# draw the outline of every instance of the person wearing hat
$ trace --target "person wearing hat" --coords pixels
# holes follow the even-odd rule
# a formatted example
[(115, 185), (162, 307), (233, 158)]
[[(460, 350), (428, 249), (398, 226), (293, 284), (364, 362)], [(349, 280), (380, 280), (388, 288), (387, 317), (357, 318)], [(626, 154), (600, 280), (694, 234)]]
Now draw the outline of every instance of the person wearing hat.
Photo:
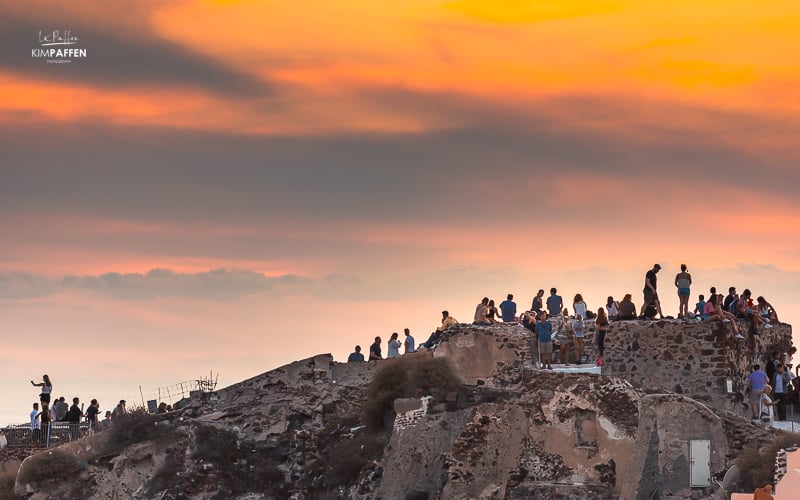
[(661, 265), (656, 263), (651, 270), (646, 273), (644, 289), (643, 288), (644, 296), (644, 302), (640, 314), (645, 317), (645, 312), (648, 306), (653, 306), (656, 310), (660, 318), (663, 319), (663, 316), (657, 292), (657, 279), (656, 275), (661, 269)]

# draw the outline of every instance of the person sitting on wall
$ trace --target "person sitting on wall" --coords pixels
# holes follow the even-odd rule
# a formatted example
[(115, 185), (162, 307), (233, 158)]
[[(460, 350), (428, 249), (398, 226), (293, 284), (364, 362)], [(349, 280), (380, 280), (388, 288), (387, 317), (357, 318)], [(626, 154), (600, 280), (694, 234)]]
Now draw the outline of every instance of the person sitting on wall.
[(381, 336), (376, 336), (374, 343), (370, 346), (369, 357), (369, 361), (382, 360), (382, 356), (380, 344), (381, 342)]
[(723, 309), (719, 301), (720, 301), (719, 295), (713, 295), (706, 304), (706, 314), (708, 322), (716, 321), (728, 323), (730, 325), (732, 333), (734, 334), (736, 339), (744, 339), (745, 337), (741, 335), (734, 317), (729, 313)]
[(513, 300), (513, 294), (507, 294), (507, 299), (500, 304), (501, 315), (503, 322), (514, 322), (517, 320), (516, 315), (516, 304)]
[(699, 294), (698, 299), (699, 299), (693, 312), (697, 316), (701, 317), (703, 321), (708, 321), (704, 311), (706, 304), (705, 298), (703, 294)]
[(349, 355), (348, 358), (348, 363), (359, 362), (364, 362), (365, 360), (363, 353), (361, 351), (361, 346), (356, 344), (354, 352)]
[(537, 295), (533, 298), (532, 302), (531, 311), (537, 314), (543, 310), (543, 299), (544, 291), (545, 290), (541, 289), (537, 291)]
[(489, 298), (485, 296), (477, 306), (474, 316), (474, 320), (473, 325), (480, 326), (490, 326), (491, 323), (488, 317), (488, 310)]
[(757, 298), (758, 310), (759, 314), (764, 320), (765, 324), (771, 323), (776, 324), (779, 322), (778, 319), (777, 314), (774, 308), (762, 295)]
[(764, 320), (759, 315), (755, 309), (751, 297), (751, 293), (749, 289), (745, 289), (736, 304), (736, 316), (750, 320), (750, 329), (751, 333), (757, 333), (758, 327), (764, 325)]
[(606, 309), (607, 313), (607, 319), (611, 321), (616, 320), (619, 313), (620, 303), (614, 300), (613, 296), (609, 296), (607, 299)]
[(637, 313), (635, 304), (632, 301), (632, 295), (627, 293), (619, 304), (619, 313), (616, 318), (616, 320), (632, 320), (637, 319)]
[(420, 348), (430, 349), (438, 343), (441, 336), (442, 332), (452, 325), (458, 324), (458, 322), (455, 318), (451, 316), (447, 310), (443, 310), (442, 313), (442, 319), (441, 324), (429, 337), (427, 341), (419, 345)]
[(563, 302), (562, 297), (557, 294), (557, 289), (554, 287), (550, 289), (550, 295), (547, 300), (546, 303), (549, 314), (552, 317), (558, 316), (560, 314), (563, 307)]

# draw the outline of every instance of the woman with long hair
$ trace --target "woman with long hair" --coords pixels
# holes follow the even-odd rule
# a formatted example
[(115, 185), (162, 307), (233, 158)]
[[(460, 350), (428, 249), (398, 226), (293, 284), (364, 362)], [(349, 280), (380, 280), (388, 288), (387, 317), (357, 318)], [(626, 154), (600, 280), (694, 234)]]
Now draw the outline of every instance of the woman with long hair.
[(606, 315), (604, 308), (598, 308), (597, 318), (595, 319), (596, 341), (599, 354), (598, 363), (597, 361), (598, 366), (602, 366), (604, 355), (604, 342), (609, 326), (609, 321)]
[(387, 354), (387, 359), (398, 357), (400, 355), (399, 350), (402, 345), (399, 341), (397, 332), (393, 332), (388, 343)]
[(573, 302), (573, 308), (575, 316), (581, 315), (582, 318), (587, 318), (587, 306), (581, 294), (579, 293), (575, 295)]
[(613, 296), (609, 296), (607, 299), (607, 303), (605, 307), (607, 312), (608, 318), (606, 318), (610, 321), (616, 320), (618, 313), (619, 315), (619, 310), (620, 306), (618, 302), (614, 300)]
[(737, 339), (742, 339), (744, 338), (740, 333), (734, 316), (730, 313), (724, 310), (724, 309), (718, 295), (712, 295), (706, 306), (705, 310), (708, 317), (707, 321), (712, 322), (710, 321), (726, 322), (731, 325), (731, 329)]
[(487, 318), (489, 322), (493, 324), (498, 323), (497, 317), (499, 314), (495, 304), (494, 300), (490, 300), (487, 307)]
[(774, 308), (763, 296), (757, 297), (758, 311), (765, 323), (778, 323), (778, 319), (777, 314)]
[(632, 297), (630, 293), (627, 293), (623, 298), (619, 305), (619, 313), (616, 319), (619, 320), (632, 320), (637, 319), (637, 313), (635, 305), (632, 301)]
[(50, 396), (52, 392), (52, 384), (48, 375), (44, 374), (42, 383), (35, 383), (31, 379), (31, 384), (35, 387), (42, 387), (40, 395), (40, 401), (42, 405), (47, 404), (49, 407), (50, 400)]

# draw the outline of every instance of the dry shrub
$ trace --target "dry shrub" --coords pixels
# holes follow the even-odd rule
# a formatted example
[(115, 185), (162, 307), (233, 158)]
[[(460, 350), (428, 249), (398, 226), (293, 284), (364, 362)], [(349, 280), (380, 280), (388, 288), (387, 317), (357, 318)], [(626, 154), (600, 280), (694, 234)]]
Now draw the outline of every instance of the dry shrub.
[(740, 481), (747, 481), (748, 476), (754, 488), (762, 487), (767, 484), (772, 484), (775, 472), (774, 465), (778, 450), (800, 445), (800, 436), (787, 433), (781, 433), (774, 441), (760, 450), (753, 448), (749, 448), (744, 451), (737, 460), (737, 464), (740, 469)]
[(36, 483), (56, 478), (65, 478), (74, 474), (80, 470), (81, 466), (81, 461), (75, 456), (61, 449), (54, 449), (49, 451), (45, 451), (31, 457), (20, 470), (17, 479), (22, 483)]
[(364, 419), (366, 424), (373, 428), (384, 429), (384, 413), (392, 410), (394, 399), (405, 397), (416, 397), (419, 390), (435, 396), (442, 396), (448, 392), (459, 390), (461, 385), (450, 364), (446, 359), (419, 355), (410, 355), (384, 361), (369, 387), (365, 409)]
[(16, 477), (16, 471), (9, 471), (0, 472), (0, 500), (11, 500), (21, 498), (17, 496), (13, 493)]
[(150, 440), (164, 443), (168, 441), (172, 441), (172, 430), (167, 423), (159, 423), (155, 415), (150, 414), (143, 410), (134, 410), (113, 418), (112, 424), (109, 430), (110, 436), (109, 445), (115, 450), (119, 451), (133, 444)]

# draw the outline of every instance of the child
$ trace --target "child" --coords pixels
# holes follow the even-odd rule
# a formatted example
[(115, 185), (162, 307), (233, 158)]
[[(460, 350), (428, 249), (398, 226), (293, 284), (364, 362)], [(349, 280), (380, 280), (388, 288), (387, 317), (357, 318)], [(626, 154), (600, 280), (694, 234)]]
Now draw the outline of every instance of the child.
[(701, 317), (704, 321), (708, 321), (708, 315), (704, 312), (706, 304), (703, 294), (699, 294), (699, 299), (693, 312), (696, 315)]

